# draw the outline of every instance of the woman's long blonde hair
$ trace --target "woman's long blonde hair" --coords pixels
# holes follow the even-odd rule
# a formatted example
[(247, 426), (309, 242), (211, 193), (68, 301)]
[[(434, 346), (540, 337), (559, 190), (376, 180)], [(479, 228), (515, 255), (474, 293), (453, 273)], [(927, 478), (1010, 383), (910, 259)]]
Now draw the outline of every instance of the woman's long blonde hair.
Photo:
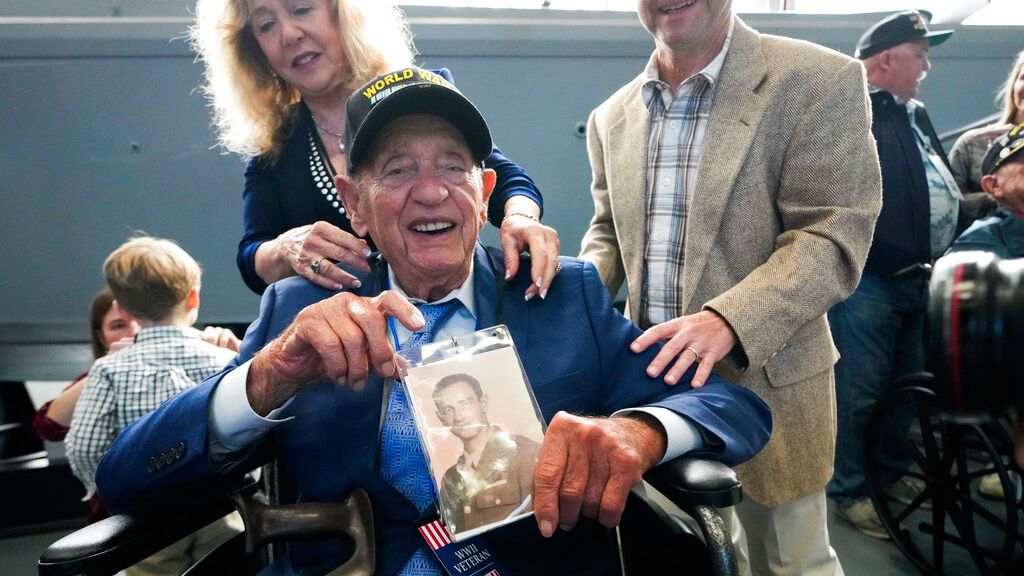
[[(202, 89), (209, 100), (219, 143), (228, 150), (243, 155), (267, 155), (275, 159), (290, 131), (295, 104), (301, 95), (276, 75), (267, 62), (249, 26), (249, 6), (247, 0), (197, 0), (195, 24), (189, 29), (191, 45), (205, 65), (205, 79)], [(378, 74), (411, 64), (415, 54), (405, 16), (391, 0), (328, 0), (328, 4), (337, 11), (349, 81), (344, 88), (353, 90)]]
[(1021, 115), (1021, 110), (1015, 105), (1013, 97), (1013, 90), (1015, 82), (1021, 71), (1024, 66), (1024, 49), (1018, 54), (1009, 76), (1006, 81), (1000, 88), (997, 93), (996, 100), (996, 104), (1003, 107), (1003, 113), (999, 123), (1009, 123), (1016, 124), (1023, 120), (1017, 117)]

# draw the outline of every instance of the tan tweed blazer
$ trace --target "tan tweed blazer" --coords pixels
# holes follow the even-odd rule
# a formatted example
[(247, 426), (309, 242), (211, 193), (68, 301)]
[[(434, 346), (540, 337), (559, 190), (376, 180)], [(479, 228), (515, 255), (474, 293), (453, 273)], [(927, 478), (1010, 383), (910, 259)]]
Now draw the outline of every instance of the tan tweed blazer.
[[(831, 478), (836, 428), (833, 366), (838, 358), (824, 312), (851, 293), (858, 283), (881, 204), (881, 184), (863, 68), (858, 61), (811, 43), (760, 34), (736, 18), (732, 41), (716, 89), (686, 228), (680, 291), (687, 315), (708, 307), (725, 317), (737, 334), (743, 353), (715, 366), (722, 375), (757, 392), (772, 407), (774, 423), (772, 440), (755, 459), (737, 468), (747, 496), (770, 508), (821, 489)], [(612, 294), (627, 280), (629, 314), (637, 319), (646, 235), (645, 191), (649, 116), (641, 98), (642, 76), (617, 91), (589, 116), (588, 147), (593, 173), (594, 216), (582, 242), (581, 257), (594, 263)]]

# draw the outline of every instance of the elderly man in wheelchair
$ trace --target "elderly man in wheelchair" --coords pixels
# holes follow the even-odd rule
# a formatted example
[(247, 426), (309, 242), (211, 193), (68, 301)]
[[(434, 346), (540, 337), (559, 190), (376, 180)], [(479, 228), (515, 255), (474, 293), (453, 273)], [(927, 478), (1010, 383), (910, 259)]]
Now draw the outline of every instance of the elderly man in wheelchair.
[[(347, 132), (348, 174), (335, 179), (355, 231), (374, 240), (381, 254), (368, 256), (368, 266), (322, 261), (319, 266), (346, 266), (360, 281), (340, 292), (328, 291), (298, 276), (274, 284), (264, 294), (259, 317), (248, 330), (238, 357), (224, 372), (174, 398), (124, 431), (104, 459), (97, 476), (101, 495), (112, 512), (151, 512), (215, 500), (237, 489), (245, 472), (276, 458), (284, 502), (342, 502), (354, 490), (366, 491), (372, 512), (370, 572), (381, 574), (445, 574), (418, 528), (436, 518), (434, 494), (418, 440), (411, 436), (403, 388), (396, 383), (395, 349), (502, 324), (509, 328), (547, 427), (534, 469), (533, 518), (507, 524), (483, 535), (490, 554), (501, 560), (501, 574), (617, 574), (621, 569), (610, 527), (618, 526), (631, 490), (653, 466), (684, 454), (734, 465), (751, 458), (768, 440), (772, 423), (768, 408), (754, 393), (714, 376), (701, 388), (690, 388), (688, 378), (674, 388), (644, 374), (657, 349), (634, 355), (627, 347), (640, 331), (615, 311), (593, 267), (578, 260), (562, 257), (555, 281), (541, 298), (525, 298), (530, 278), (528, 261), (507, 279), (501, 254), (477, 243), (495, 176), (480, 165), (493, 146), (487, 126), (477, 109), (451, 85), (427, 71), (413, 68), (380, 76), (349, 99)], [(325, 573), (353, 554), (351, 539), (330, 538), (314, 542), (294, 542), (275, 560), (274, 573)]]

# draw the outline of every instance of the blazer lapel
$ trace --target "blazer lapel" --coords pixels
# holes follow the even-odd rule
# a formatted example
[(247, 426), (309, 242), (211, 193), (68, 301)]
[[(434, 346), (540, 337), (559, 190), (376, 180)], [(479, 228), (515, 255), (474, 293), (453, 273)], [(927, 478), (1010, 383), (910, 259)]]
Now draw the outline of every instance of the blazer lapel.
[[(520, 297), (514, 297), (519, 291), (509, 291), (503, 280), (505, 272), (504, 261), (500, 253), (487, 249), (478, 243), (475, 250), (474, 297), (478, 329), (488, 328), (501, 323), (508, 326), (520, 354), (526, 354), (526, 338), (516, 338), (516, 335), (526, 335), (529, 324), (529, 316), (525, 300)], [(529, 275), (529, 269), (520, 272), (520, 277), (524, 274)], [(501, 317), (498, 316), (501, 308)]]
[(767, 102), (756, 90), (766, 77), (767, 71), (758, 33), (736, 18), (731, 44), (715, 88), (715, 95), (707, 126), (691, 205), (688, 212), (685, 236), (682, 303), (684, 310), (688, 310), (718, 231), (737, 176), (745, 161), (758, 124), (764, 113)]
[[(630, 299), (634, 304), (639, 302), (639, 280), (642, 276), (647, 230), (646, 197), (647, 157), (651, 118), (640, 94), (644, 79), (642, 74), (633, 81), (630, 91), (622, 100), (619, 118), (608, 127), (607, 149), (617, 151), (608, 160), (610, 165), (606, 172), (609, 179), (607, 184), (623, 261), (626, 266), (626, 277), (637, 281), (630, 283)], [(640, 194), (616, 192), (639, 190)]]

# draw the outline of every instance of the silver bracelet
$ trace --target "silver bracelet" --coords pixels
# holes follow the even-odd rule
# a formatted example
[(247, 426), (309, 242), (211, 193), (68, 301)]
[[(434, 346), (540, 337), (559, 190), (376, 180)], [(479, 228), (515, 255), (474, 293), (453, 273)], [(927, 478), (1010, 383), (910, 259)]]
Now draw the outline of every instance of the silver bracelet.
[(511, 217), (516, 216), (521, 216), (539, 223), (540, 222), (539, 218), (531, 214), (522, 212), (510, 212), (505, 214), (502, 221), (503, 222)]

